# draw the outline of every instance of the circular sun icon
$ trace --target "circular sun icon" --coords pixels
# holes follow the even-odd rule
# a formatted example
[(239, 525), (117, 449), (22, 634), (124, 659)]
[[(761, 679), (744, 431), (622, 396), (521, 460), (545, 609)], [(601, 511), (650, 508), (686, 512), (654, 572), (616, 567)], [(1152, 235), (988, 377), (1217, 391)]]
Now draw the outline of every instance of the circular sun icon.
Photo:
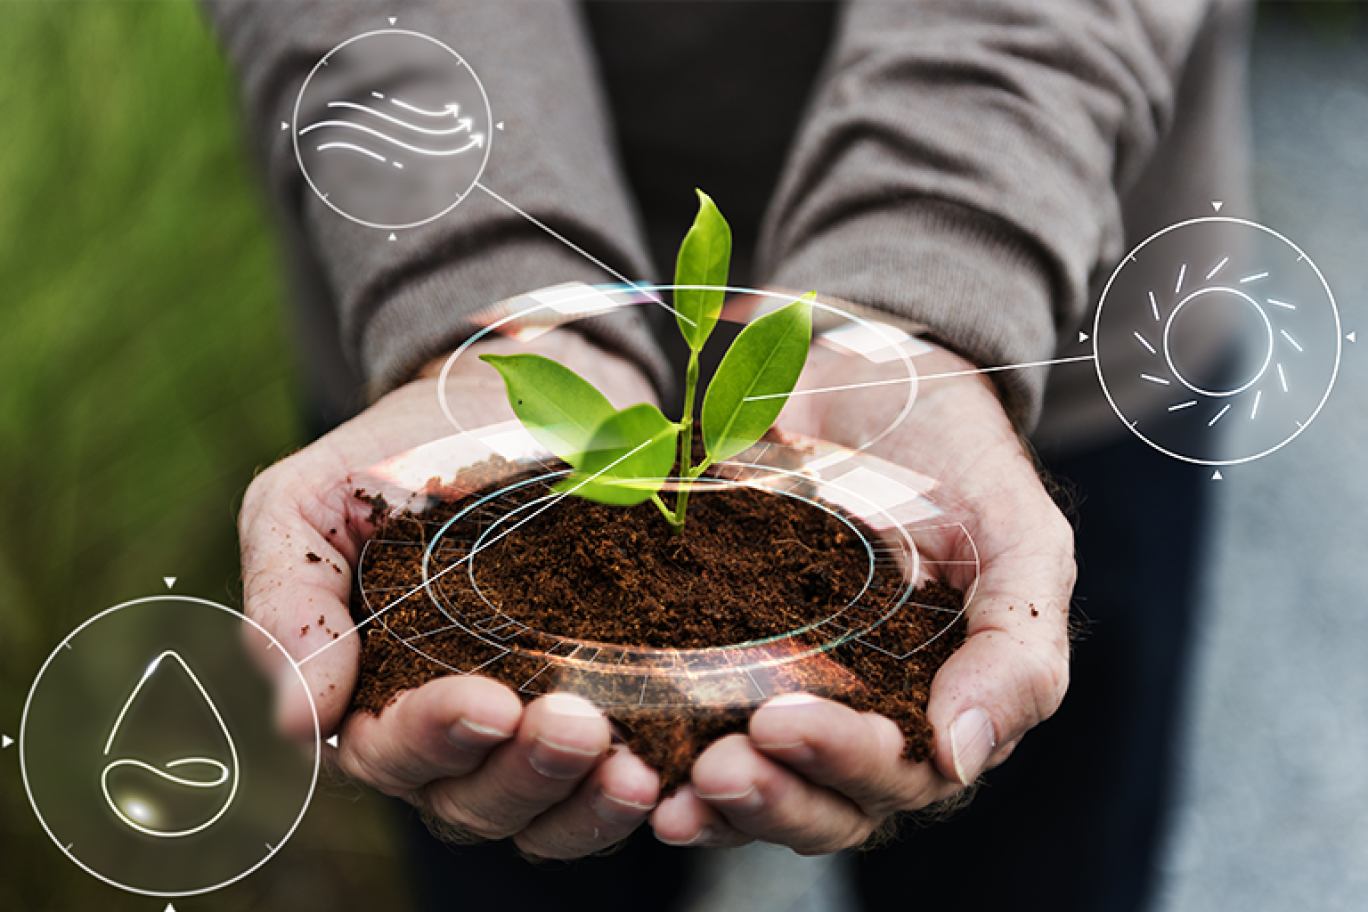
[(1230, 217), (1210, 217), (1178, 223), (1155, 234), (1136, 247), (1114, 272), (1103, 293), (1094, 325), (1096, 365), (1102, 387), (1117, 415), (1140, 439), (1173, 458), (1205, 465), (1226, 465), (1247, 462), (1275, 451), (1300, 434), (1318, 414), (1333, 386), (1341, 355), (1341, 327), (1332, 293), (1316, 265), (1288, 239), (1262, 225)]

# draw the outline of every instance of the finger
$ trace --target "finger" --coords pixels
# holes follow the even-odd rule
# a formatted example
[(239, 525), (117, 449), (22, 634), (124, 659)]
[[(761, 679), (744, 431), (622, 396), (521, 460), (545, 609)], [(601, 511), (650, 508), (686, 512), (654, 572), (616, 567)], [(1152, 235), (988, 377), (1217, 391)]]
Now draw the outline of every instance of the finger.
[(657, 838), (665, 844), (680, 847), (719, 848), (734, 848), (754, 842), (754, 838), (738, 831), (715, 809), (700, 799), (691, 785), (685, 785), (660, 803), (649, 819)]
[[(311, 740), (314, 736), (314, 716), (309, 704), (311, 696), (322, 734), (333, 731), (345, 713), (355, 680), (360, 645), (348, 609), (353, 541), (348, 532), (356, 505), (337, 487), (329, 498), (317, 498), (318, 475), (315, 460), (294, 457), (262, 473), (247, 491), (239, 520), (246, 614), (272, 634), (284, 650), (266, 648), (262, 638), (256, 637), (255, 659), (277, 680), (277, 727), (292, 737)], [(297, 666), (308, 690), (298, 687), (291, 664)]]
[(902, 760), (904, 737), (894, 722), (877, 714), (860, 712), (843, 705), (801, 693), (771, 700), (752, 717), (749, 729), (751, 742), (761, 754), (788, 767), (812, 783), (833, 790), (853, 802), (865, 816), (878, 820), (896, 811), (917, 809), (960, 790), (959, 783), (947, 781), (931, 764), (913, 764)]
[(568, 694), (555, 694), (539, 699), (525, 709), (515, 737), (492, 752), (481, 767), (468, 775), (435, 781), (421, 790), (421, 798), (438, 817), (481, 838), (500, 839), (521, 832), (531, 821), (572, 794), (603, 757), (610, 743), (609, 725), (601, 712), (585, 700)]
[(748, 836), (789, 847), (801, 854), (818, 854), (837, 851), (864, 841), (880, 821), (865, 814), (856, 804), (834, 791), (813, 784), (757, 751), (745, 735), (732, 735), (710, 746), (695, 763), (691, 778), (697, 796), (720, 813), (732, 827)]
[(515, 693), (491, 679), (467, 676), (446, 676), (429, 682), (416, 690), (404, 692), (377, 717), (362, 713), (352, 714), (341, 733), (335, 762), (345, 773), (391, 796), (407, 796), (436, 780), (467, 775), (482, 764), (492, 749), (514, 737), (524, 711)]
[(1019, 533), (1022, 537), (986, 554), (978, 589), (966, 615), (966, 641), (940, 669), (933, 683), (927, 715), (936, 731), (935, 763), (944, 775), (966, 785), (974, 781), (980, 773), (1005, 759), (1008, 744), (1019, 740), (1027, 731), (1053, 714), (1062, 701), (1069, 679), (1068, 608), (1075, 573), (1071, 530), (1057, 511)]
[(658, 799), (660, 780), (659, 775), (628, 750), (620, 747), (612, 752), (581, 784), (571, 798), (553, 807), (535, 820), (515, 838), (516, 845), (524, 852), (538, 857), (563, 859), (580, 857), (599, 851), (624, 839), (646, 820)]

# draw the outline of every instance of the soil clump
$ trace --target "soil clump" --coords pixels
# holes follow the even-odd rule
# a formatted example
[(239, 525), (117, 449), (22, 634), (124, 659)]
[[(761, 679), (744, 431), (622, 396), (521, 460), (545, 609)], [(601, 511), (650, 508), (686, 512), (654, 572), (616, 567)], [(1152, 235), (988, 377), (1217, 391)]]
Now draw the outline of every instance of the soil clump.
[[(832, 626), (821, 624), (863, 593), (891, 592), (903, 584), (889, 570), (871, 566), (865, 541), (878, 537), (852, 517), (794, 498), (745, 486), (694, 493), (684, 534), (673, 535), (652, 503), (622, 509), (572, 497), (533, 517), (545, 489), (535, 484), (517, 488), (499, 497), (498, 513), (524, 508), (515, 515), (528, 521), (492, 520), (489, 511), (467, 509), (486, 494), (514, 483), (510, 467), (497, 459), (462, 477), (462, 488), (430, 488), (423, 512), (375, 513), (378, 525), (353, 585), (352, 614), (358, 624), (371, 616), (362, 587), (377, 610), (423, 583), (421, 556), (437, 531), (465, 509), (469, 513), (442, 533), (445, 542), (473, 542), (496, 521), (498, 537), (466, 564), (430, 583), (449, 611), (470, 619), (489, 615), (497, 605), (502, 623), (574, 641), (669, 650), (700, 650), (768, 640), (806, 656), (753, 671), (751, 683), (770, 693), (805, 691), (894, 719), (905, 735), (904, 757), (919, 762), (932, 755), (933, 733), (925, 715), (933, 675), (965, 637), (962, 617), (943, 633), (945, 610), (958, 611), (964, 598), (958, 590), (933, 580), (917, 588), (909, 601), (932, 608), (903, 607), (861, 640), (819, 649), (832, 638)], [(755, 705), (700, 705), (697, 681), (678, 677), (652, 678), (650, 686), (681, 691), (647, 700), (639, 678), (578, 677), (528, 651), (507, 651), (457, 628), (426, 593), (419, 592), (387, 608), (382, 620), (364, 625), (360, 673), (351, 709), (376, 715), (400, 693), (452, 671), (475, 672), (503, 682), (528, 702), (553, 689), (569, 689), (601, 702), (621, 741), (661, 774), (664, 795), (688, 781), (691, 764), (708, 745), (731, 732), (744, 732)], [(642, 690), (643, 700), (612, 690), (626, 680)], [(697, 660), (716, 661), (712, 652)]]

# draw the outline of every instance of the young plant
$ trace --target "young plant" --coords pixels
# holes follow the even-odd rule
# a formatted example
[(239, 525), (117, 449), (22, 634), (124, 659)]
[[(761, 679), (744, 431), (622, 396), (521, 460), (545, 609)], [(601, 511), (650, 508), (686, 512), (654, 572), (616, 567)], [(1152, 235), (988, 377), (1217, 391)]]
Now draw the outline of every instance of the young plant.
[[(724, 302), (731, 248), (731, 229), (710, 198), (699, 190), (700, 209), (678, 252), (674, 298), (677, 325), (690, 350), (684, 381), (685, 402), (681, 420), (672, 422), (654, 405), (643, 403), (618, 411), (588, 382), (557, 362), (536, 355), (480, 356), (501, 374), (512, 409), (534, 438), (574, 470), (555, 489), (602, 503), (629, 506), (652, 500), (676, 534), (683, 530), (691, 485), (713, 464), (729, 459), (756, 443), (777, 418), (803, 369), (811, 339), (811, 293), (748, 324), (725, 354), (701, 404), (701, 427), (705, 456), (696, 466), (691, 462), (699, 357), (718, 320)], [(679, 472), (673, 509), (659, 494), (678, 458)]]

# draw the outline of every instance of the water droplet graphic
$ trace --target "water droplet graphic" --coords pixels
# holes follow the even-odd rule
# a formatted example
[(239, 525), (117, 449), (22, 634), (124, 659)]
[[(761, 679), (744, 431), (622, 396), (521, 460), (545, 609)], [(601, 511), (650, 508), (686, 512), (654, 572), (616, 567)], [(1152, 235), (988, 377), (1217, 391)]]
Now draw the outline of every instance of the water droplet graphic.
[(107, 804), (122, 823), (148, 836), (177, 839), (204, 831), (224, 816), (236, 796), (239, 782), (239, 763), (236, 747), (224, 719), (195, 673), (179, 654), (168, 649), (151, 662), (121, 708), (102, 751), (108, 761), (101, 772), (101, 788)]

